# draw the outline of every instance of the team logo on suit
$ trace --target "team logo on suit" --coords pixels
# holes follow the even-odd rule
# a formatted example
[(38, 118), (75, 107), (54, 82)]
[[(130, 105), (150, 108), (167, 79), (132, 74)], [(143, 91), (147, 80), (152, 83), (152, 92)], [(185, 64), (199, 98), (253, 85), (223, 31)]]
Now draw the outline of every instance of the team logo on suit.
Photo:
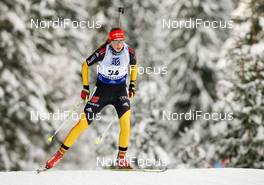
[(112, 62), (111, 63), (112, 65), (119, 66), (120, 64), (120, 58), (119, 57), (117, 58), (112, 58)]

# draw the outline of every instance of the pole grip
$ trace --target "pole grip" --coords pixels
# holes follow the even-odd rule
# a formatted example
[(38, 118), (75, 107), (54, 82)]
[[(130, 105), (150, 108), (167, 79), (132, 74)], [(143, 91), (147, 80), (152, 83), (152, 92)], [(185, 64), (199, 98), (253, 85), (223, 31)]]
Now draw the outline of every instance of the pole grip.
[(119, 13), (124, 14), (124, 7), (119, 7), (118, 10)]
[(124, 14), (124, 7), (119, 7), (118, 10), (119, 13), (118, 20), (119, 27), (121, 27), (121, 14)]

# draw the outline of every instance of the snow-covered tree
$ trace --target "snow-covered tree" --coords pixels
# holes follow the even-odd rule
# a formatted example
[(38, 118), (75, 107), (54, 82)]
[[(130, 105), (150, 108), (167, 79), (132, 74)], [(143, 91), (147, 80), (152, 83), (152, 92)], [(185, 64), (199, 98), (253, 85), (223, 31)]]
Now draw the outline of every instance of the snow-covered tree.
[(0, 134), (1, 132), (0, 162), (0, 170), (7, 170), (30, 169), (47, 158), (46, 154), (50, 148), (47, 144), (47, 137), (58, 125), (54, 123), (54, 120), (36, 120), (32, 117), (32, 113), (46, 114), (72, 106), (74, 99), (73, 92), (78, 96), (81, 86), (76, 83), (80, 78), (79, 72), (81, 65), (82, 55), (91, 37), (87, 36), (87, 30), (83, 30), (71, 28), (67, 29), (59, 28), (36, 28), (31, 26), (31, 18), (35, 21), (45, 21), (56, 20), (59, 18), (66, 18), (80, 20), (88, 17), (85, 7), (80, 2), (56, 1), (28, 1), (15, 1), (12, 3), (8, 1), (1, 1), (0, 4), (0, 71), (1, 121)]
[(221, 68), (223, 71), (222, 79), (218, 85), (220, 101), (216, 103), (216, 110), (226, 112), (233, 112), (233, 120), (230, 121), (222, 120), (211, 126), (211, 152), (216, 159), (220, 160), (224, 158), (230, 158), (230, 166), (239, 167), (264, 168), (264, 152), (264, 116), (264, 41), (264, 2), (261, 0), (248, 0), (241, 1), (238, 7), (232, 14), (235, 23), (232, 35), (227, 41), (224, 48), (224, 57), (220, 60)]
[[(216, 93), (215, 84), (217, 80), (217, 71), (215, 67), (217, 61), (220, 48), (226, 38), (227, 38), (229, 29), (227, 27), (211, 28), (213, 27), (200, 26), (189, 28), (175, 28), (163, 26), (163, 29), (166, 34), (162, 51), (164, 52), (163, 56), (164, 60), (163, 65), (168, 66), (168, 74), (163, 77), (170, 88), (164, 100), (166, 102), (162, 110), (173, 113), (185, 113), (193, 111), (211, 112), (213, 103), (216, 99)], [(207, 128), (210, 121), (202, 119), (194, 120), (188, 120), (183, 118), (176, 120), (165, 120), (169, 126), (167, 130), (170, 140), (165, 148), (172, 158), (171, 166), (175, 167), (184, 164), (187, 166), (198, 166), (199, 161), (204, 157), (205, 149), (199, 147), (199, 142)], [(167, 22), (175, 20), (182, 21), (191, 21), (195, 22), (196, 19), (201, 19), (204, 21), (211, 21), (216, 20), (223, 23), (229, 21), (229, 13), (232, 8), (232, 3), (229, 1), (216, 1), (203, 0), (199, 1), (193, 0), (187, 1), (180, 0), (173, 2), (166, 2), (163, 17)]]

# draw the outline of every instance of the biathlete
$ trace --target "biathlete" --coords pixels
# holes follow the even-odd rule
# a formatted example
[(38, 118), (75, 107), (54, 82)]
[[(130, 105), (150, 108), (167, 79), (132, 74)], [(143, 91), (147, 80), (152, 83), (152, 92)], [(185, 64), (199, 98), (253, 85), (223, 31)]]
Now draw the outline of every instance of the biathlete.
[[(113, 28), (109, 33), (107, 42), (105, 43), (92, 53), (82, 64), (82, 77), (83, 89), (81, 92), (81, 98), (85, 100), (90, 97), (88, 68), (94, 64), (98, 64), (96, 87), (85, 107), (80, 119), (70, 131), (59, 149), (52, 158), (46, 162), (46, 169), (53, 168), (63, 157), (66, 152), (75, 142), (81, 133), (89, 127), (95, 117), (95, 115), (101, 111), (101, 109), (107, 105), (112, 104), (116, 110), (119, 118), (120, 126), (119, 145), (118, 149), (119, 149), (116, 166), (119, 168), (132, 168), (126, 157), (126, 153), (128, 148), (130, 135), (130, 118), (131, 114), (129, 98), (132, 98), (135, 94), (137, 71), (138, 66), (137, 65), (134, 49), (128, 46), (125, 41), (125, 32), (120, 28)], [(126, 80), (129, 73), (130, 77), (130, 84), (127, 92)]]

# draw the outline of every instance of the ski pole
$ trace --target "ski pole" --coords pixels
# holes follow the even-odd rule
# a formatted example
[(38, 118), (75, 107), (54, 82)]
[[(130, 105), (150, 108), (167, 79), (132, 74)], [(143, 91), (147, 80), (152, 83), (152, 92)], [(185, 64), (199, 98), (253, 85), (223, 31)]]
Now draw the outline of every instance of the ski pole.
[(121, 14), (124, 14), (124, 7), (119, 7), (118, 10), (119, 15), (118, 18), (118, 22), (120, 28), (121, 26)]
[(70, 112), (67, 116), (66, 118), (62, 123), (55, 131), (56, 132), (52, 133), (54, 134), (48, 137), (48, 141), (51, 143), (53, 139), (57, 134), (63, 127), (70, 116), (75, 112), (78, 107), (82, 104), (83, 100), (82, 100), (76, 104), (70, 111)]
[(111, 122), (110, 122), (105, 130), (102, 135), (95, 140), (95, 144), (98, 145), (100, 145), (103, 141), (105, 137), (106, 134), (112, 125), (115, 119), (115, 116), (113, 116)]
[[(69, 117), (75, 112), (78, 107), (82, 104), (83, 100), (82, 99), (79, 103), (74, 106), (75, 107), (71, 109), (69, 114), (68, 114), (66, 118), (62, 123), (57, 129), (54, 133), (54, 134), (48, 137), (48, 141), (51, 143), (53, 139), (61, 129), (62, 129), (66, 122)], [(85, 103), (87, 103), (91, 99), (97, 88), (98, 87), (95, 87), (92, 94), (88, 97), (85, 98)]]
[[(105, 137), (106, 134), (112, 125), (115, 119), (115, 114), (112, 118), (111, 122), (110, 122), (105, 130), (102, 135), (95, 140), (95, 144), (98, 145), (100, 145), (103, 141)], [(130, 98), (130, 103), (132, 99), (133, 98)]]

